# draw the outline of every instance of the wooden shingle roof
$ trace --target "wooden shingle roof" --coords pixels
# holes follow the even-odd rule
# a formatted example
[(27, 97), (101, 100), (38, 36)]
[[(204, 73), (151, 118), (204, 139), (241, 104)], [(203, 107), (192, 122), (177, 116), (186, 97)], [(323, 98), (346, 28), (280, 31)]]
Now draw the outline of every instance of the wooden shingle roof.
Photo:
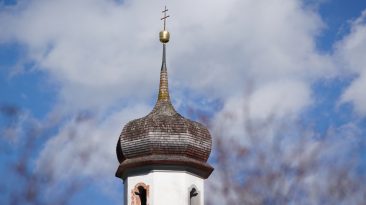
[(131, 121), (125, 125), (119, 138), (117, 145), (117, 156), (120, 163), (119, 167), (116, 173), (116, 177), (124, 178), (133, 172), (141, 170), (158, 169), (171, 169), (186, 170), (202, 177), (207, 178), (214, 169), (207, 163), (211, 150), (212, 142), (210, 134), (207, 128), (201, 124), (182, 117), (174, 108), (170, 100), (168, 88), (168, 78), (165, 57), (165, 44), (163, 44), (163, 57), (160, 78), (160, 82), (158, 99), (156, 104), (152, 111), (145, 117)]

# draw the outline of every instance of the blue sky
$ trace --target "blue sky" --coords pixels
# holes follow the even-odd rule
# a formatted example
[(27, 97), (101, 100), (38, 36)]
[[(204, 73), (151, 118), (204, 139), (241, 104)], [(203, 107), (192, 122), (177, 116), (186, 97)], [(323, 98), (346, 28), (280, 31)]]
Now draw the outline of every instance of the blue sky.
[[(0, 184), (0, 204), (7, 204), (14, 194), (21, 193), (16, 185), (26, 183), (11, 169), (11, 165), (22, 159), (28, 139), (34, 139), (35, 144), (26, 156), (30, 156), (27, 162), (30, 173), (45, 173), (53, 179), (51, 184), (45, 183), (41, 189), (41, 193), (60, 194), (55, 190), (76, 179), (87, 179), (91, 182), (71, 198), (70, 204), (120, 204), (122, 197), (122, 182), (113, 176), (118, 165), (115, 153), (115, 144), (123, 125), (130, 120), (146, 115), (151, 109), (156, 99), (161, 55), (161, 45), (156, 37), (162, 26), (159, 18), (166, 1), (126, 1), (100, 0), (60, 1), (32, 0), (28, 1), (0, 0), (0, 79), (1, 135), (0, 169), (4, 179)], [(231, 138), (248, 147), (247, 133), (242, 129), (244, 117), (258, 125), (271, 118), (275, 123), (262, 133), (270, 134), (273, 127), (285, 122), (292, 125), (299, 123), (312, 129), (316, 136), (326, 136), (334, 132), (335, 140), (348, 146), (347, 150), (357, 147), (351, 154), (346, 152), (342, 157), (358, 155), (361, 159), (357, 167), (361, 169), (365, 168), (366, 124), (366, 42), (366, 1), (354, 0), (345, 1), (337, 0), (302, 1), (298, 0), (238, 1), (192, 1), (168, 1), (171, 17), (168, 21), (168, 29), (171, 33), (171, 41), (167, 46), (168, 69), (171, 95), (175, 106), (184, 116), (198, 120), (203, 115), (209, 117), (210, 130), (214, 137), (223, 131)], [(225, 119), (228, 113), (236, 120)], [(14, 114), (8, 112), (12, 109), (20, 110)], [(242, 107), (246, 107), (250, 110), (245, 114)], [(86, 152), (88, 157), (79, 157)]]

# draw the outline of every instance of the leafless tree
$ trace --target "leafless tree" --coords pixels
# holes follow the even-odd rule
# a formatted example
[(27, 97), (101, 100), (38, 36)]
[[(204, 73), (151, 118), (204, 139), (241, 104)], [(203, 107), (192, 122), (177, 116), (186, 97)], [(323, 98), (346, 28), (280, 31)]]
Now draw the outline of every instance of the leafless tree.
[[(361, 147), (365, 145), (364, 136), (354, 136), (359, 134), (350, 131), (353, 127), (330, 128), (322, 134), (317, 133), (314, 128), (299, 121), (285, 121), (271, 117), (258, 123), (250, 118), (249, 108), (245, 104), (241, 113), (245, 118), (242, 123), (243, 131), (241, 136), (233, 137), (226, 133), (231, 127), (218, 127), (217, 124), (210, 130), (214, 130), (214, 149), (211, 160), (214, 164), (215, 170), (209, 181), (206, 193), (206, 201), (210, 204), (250, 205), (273, 204), (349, 204), (366, 204), (366, 179), (361, 170), (362, 166), (362, 152)], [(237, 113), (225, 113), (219, 124), (227, 125), (238, 120)], [(265, 130), (271, 130), (270, 134)], [(228, 123), (222, 121), (227, 119)]]
[[(262, 204), (364, 204), (366, 200), (366, 180), (362, 170), (365, 170), (361, 153), (362, 149), (365, 145), (364, 137), (356, 132), (352, 132), (352, 127), (332, 128), (322, 134), (317, 133), (313, 127), (300, 122), (279, 120), (272, 116), (265, 120), (258, 122), (250, 118), (249, 109), (244, 104), (242, 114), (244, 118), (241, 125), (243, 131), (240, 136), (231, 136), (227, 131), (230, 127), (225, 126), (221, 127), (209, 121), (210, 118), (201, 113), (197, 114), (205, 124), (211, 125), (214, 145), (211, 162), (216, 169), (210, 179), (205, 195), (207, 204), (253, 205)], [(62, 205), (69, 204), (72, 197), (90, 181), (79, 177), (71, 181), (63, 182), (62, 186), (57, 185), (57, 192), (52, 192), (52, 196), (47, 195), (47, 190), (57, 183), (52, 174), (54, 167), (50, 166), (38, 173), (34, 168), (35, 157), (44, 143), (59, 124), (59, 120), (50, 119), (46, 126), (27, 116), (26, 112), (13, 105), (0, 105), (1, 125), (0, 154), (9, 158), (2, 167), (2, 177), (9, 178), (0, 181), (0, 203), (16, 205), (21, 204), (57, 204)], [(224, 113), (224, 117), (220, 119), (219, 124), (225, 125), (239, 121), (236, 113)], [(91, 117), (82, 113), (75, 118), (81, 123)], [(75, 157), (89, 157), (83, 154)]]
[[(26, 112), (14, 105), (1, 104), (0, 107), (0, 114), (1, 124), (0, 130), (1, 135), (0, 142), (1, 146), (0, 153), (3, 157), (6, 164), (3, 165), (2, 182), (0, 182), (0, 203), (14, 205), (34, 204), (35, 205), (49, 204), (64, 205), (69, 203), (72, 198), (82, 187), (86, 185), (87, 180), (81, 179), (76, 179), (72, 181), (65, 182), (50, 196), (47, 191), (51, 187), (55, 185), (56, 181), (51, 175), (53, 167), (49, 167), (45, 170), (35, 170), (35, 164), (36, 158), (45, 141), (50, 137), (50, 132), (57, 127), (57, 120), (51, 123), (42, 124), (28, 116)], [(74, 156), (78, 158), (83, 156)]]

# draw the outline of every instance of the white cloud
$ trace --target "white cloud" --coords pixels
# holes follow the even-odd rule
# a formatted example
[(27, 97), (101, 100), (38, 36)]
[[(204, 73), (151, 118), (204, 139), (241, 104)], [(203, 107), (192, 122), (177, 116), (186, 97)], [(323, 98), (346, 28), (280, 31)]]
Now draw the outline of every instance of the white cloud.
[(295, 127), (295, 123), (294, 123), (302, 109), (311, 103), (310, 89), (300, 82), (291, 82), (282, 82), (270, 83), (251, 93), (249, 93), (243, 96), (234, 96), (227, 99), (223, 109), (213, 118), (213, 130), (211, 130), (214, 136), (219, 137), (224, 136), (225, 139), (230, 138), (240, 142), (245, 146), (249, 145), (256, 137), (259, 137), (270, 141), (277, 134), (279, 127), (286, 125), (290, 127)]
[(255, 118), (266, 119), (272, 115), (276, 115), (280, 117), (290, 118), (295, 114), (299, 113), (302, 109), (311, 103), (311, 89), (304, 83), (295, 81), (293, 82), (277, 82), (270, 84), (266, 85), (259, 89), (250, 96), (249, 101), (250, 113), (251, 117)]
[(85, 176), (92, 177), (98, 181), (102, 181), (106, 178), (101, 176), (111, 176), (107, 178), (112, 178), (118, 166), (118, 162), (115, 151), (118, 138), (124, 124), (133, 119), (144, 116), (150, 109), (144, 105), (136, 105), (131, 107), (127, 107), (114, 113), (106, 118), (99, 116), (84, 119), (77, 117), (65, 124), (56, 135), (47, 142), (38, 159), (38, 168), (40, 172), (45, 172), (51, 175), (54, 179), (59, 180), (69, 179), (74, 177)]
[[(74, 110), (112, 105), (120, 100), (148, 99), (155, 93), (158, 83), (161, 49), (157, 36), (161, 28), (160, 11), (164, 2), (138, 1), (127, 1), (120, 3), (111, 0), (73, 1), (37, 1), (24, 2), (10, 13), (1, 13), (0, 28), (5, 32), (0, 35), (1, 41), (13, 39), (25, 45), (28, 50), (27, 57), (36, 63), (37, 67), (52, 75), (50, 82), (56, 82), (60, 89), (58, 95), (64, 108)], [(168, 45), (168, 64), (171, 82), (174, 88), (186, 87), (201, 93), (211, 93), (212, 98), (220, 98), (230, 96), (242, 91), (248, 81), (255, 81), (257, 90), (269, 82), (275, 83), (283, 79), (294, 81), (308, 82), (322, 75), (331, 69), (331, 62), (328, 57), (317, 53), (314, 39), (324, 26), (318, 15), (313, 11), (307, 8), (299, 1), (282, 0), (262, 1), (206, 1), (169, 1), (170, 16), (168, 28), (171, 32), (171, 41)]]
[(63, 105), (72, 110), (109, 105), (126, 96), (133, 96), (137, 98), (153, 93), (154, 84), (157, 88), (160, 52), (154, 51), (160, 47), (156, 40), (157, 30), (160, 25), (159, 18), (160, 12), (144, 12), (153, 3), (146, 2), (145, 6), (130, 2), (126, 2), (124, 6), (113, 1), (102, 1), (98, 0), (88, 1), (50, 1), (40, 0), (28, 2), (23, 1), (11, 14), (3, 13), (0, 22), (1, 30), (5, 31), (1, 36), (3, 41), (11, 39), (19, 42), (26, 46), (28, 59), (36, 63), (39, 68), (50, 74), (52, 82), (56, 82), (60, 89), (59, 96)]
[(359, 18), (352, 22), (351, 28), (351, 32), (341, 41), (337, 44), (336, 48), (337, 48), (335, 57), (339, 59), (339, 61), (344, 67), (345, 73), (352, 74), (356, 76), (349, 86), (342, 95), (341, 102), (349, 102), (353, 103), (356, 112), (361, 115), (366, 115), (366, 97), (365, 93), (366, 83), (366, 60), (365, 56), (366, 50), (366, 9)]

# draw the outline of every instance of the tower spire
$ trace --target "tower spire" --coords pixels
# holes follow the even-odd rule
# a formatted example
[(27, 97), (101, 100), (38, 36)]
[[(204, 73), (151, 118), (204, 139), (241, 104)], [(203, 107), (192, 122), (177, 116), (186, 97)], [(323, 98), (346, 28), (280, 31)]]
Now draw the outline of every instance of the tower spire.
[(168, 85), (168, 77), (166, 63), (166, 46), (167, 45), (163, 44), (163, 51), (162, 64), (160, 74), (160, 83), (159, 88), (158, 101), (170, 101)]
[[(212, 143), (212, 138), (207, 128), (203, 125), (185, 118), (175, 110), (169, 98), (167, 69), (166, 62), (166, 45), (169, 40), (169, 33), (166, 29), (167, 10), (166, 6), (163, 12), (164, 28), (159, 34), (160, 40), (163, 45), (162, 61), (158, 99), (152, 111), (144, 117), (130, 121), (123, 128), (116, 146), (116, 154), (120, 164), (117, 169), (116, 176), (124, 180), (124, 200), (125, 204), (149, 204), (170, 205), (175, 202), (180, 205), (189, 204), (204, 204), (204, 179), (208, 178), (214, 169), (207, 162), (211, 151)], [(169, 192), (169, 197), (167, 197), (167, 189)], [(164, 181), (163, 186), (161, 181)]]
[(161, 18), (161, 20), (164, 20), (164, 30), (162, 30), (159, 34), (160, 40), (163, 44), (163, 50), (162, 63), (160, 75), (160, 81), (159, 90), (158, 101), (170, 101), (168, 86), (168, 77), (166, 63), (166, 43), (170, 42), (169, 41), (170, 35), (168, 31), (166, 29), (166, 19), (170, 16), (165, 13), (169, 10), (165, 6), (164, 10), (161, 12), (164, 13), (164, 17)]

